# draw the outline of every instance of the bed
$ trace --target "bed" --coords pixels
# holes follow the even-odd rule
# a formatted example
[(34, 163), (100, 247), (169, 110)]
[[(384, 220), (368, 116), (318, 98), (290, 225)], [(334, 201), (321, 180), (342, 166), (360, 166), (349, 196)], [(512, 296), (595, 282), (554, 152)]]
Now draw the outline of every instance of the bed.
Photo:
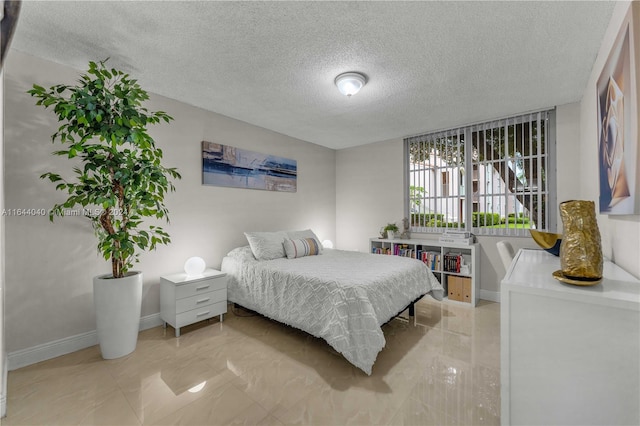
[[(351, 363), (370, 376), (377, 354), (386, 346), (381, 326), (405, 309), (413, 302), (428, 293), (440, 301), (445, 291), (435, 277), (422, 262), (409, 258), (321, 248), (318, 238), (292, 238), (301, 235), (311, 235), (303, 231), (275, 236), (270, 248), (273, 252), (267, 254), (246, 234), (251, 245), (234, 249), (223, 258), (221, 269), (228, 275), (228, 300), (272, 319), (297, 328), (324, 340)], [(287, 250), (293, 244), (295, 251)]]

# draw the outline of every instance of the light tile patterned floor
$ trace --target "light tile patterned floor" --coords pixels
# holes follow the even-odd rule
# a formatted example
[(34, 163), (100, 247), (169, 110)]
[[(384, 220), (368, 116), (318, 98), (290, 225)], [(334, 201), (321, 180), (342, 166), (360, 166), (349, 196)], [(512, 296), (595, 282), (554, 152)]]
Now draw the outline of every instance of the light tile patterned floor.
[(181, 338), (175, 338), (173, 329), (154, 328), (140, 333), (137, 349), (133, 354), (116, 360), (102, 360), (97, 346), (8, 373), (8, 414), (1, 425), (202, 425), (225, 424), (268, 425), (308, 424), (319, 425), (496, 425), (500, 423), (500, 376), (499, 304), (483, 301), (475, 308), (437, 302), (428, 296), (417, 304), (415, 323), (396, 319), (383, 327), (387, 342), (369, 376), (354, 367), (322, 341), (297, 330), (241, 310), (229, 313), (222, 324), (215, 320), (183, 328)]

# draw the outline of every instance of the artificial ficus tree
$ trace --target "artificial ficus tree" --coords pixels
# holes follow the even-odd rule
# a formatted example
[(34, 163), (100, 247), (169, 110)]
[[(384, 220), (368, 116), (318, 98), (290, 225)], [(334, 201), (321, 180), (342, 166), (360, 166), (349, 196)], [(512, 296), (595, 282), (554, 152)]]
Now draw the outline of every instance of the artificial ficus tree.
[(61, 125), (52, 136), (52, 142), (65, 146), (52, 154), (73, 159), (74, 179), (68, 180), (53, 172), (44, 173), (41, 177), (56, 184), (56, 189), (66, 192), (68, 196), (65, 202), (54, 205), (49, 217), (52, 222), (55, 216), (65, 216), (65, 210), (81, 207), (86, 217), (91, 221), (98, 240), (98, 250), (106, 260), (111, 260), (113, 278), (124, 277), (139, 257), (139, 251), (152, 250), (159, 244), (168, 244), (171, 238), (161, 227), (153, 225), (145, 226), (144, 218), (159, 219), (169, 222), (168, 211), (163, 201), (167, 192), (176, 190), (171, 179), (181, 179), (176, 168), (167, 168), (162, 165), (163, 154), (147, 131), (148, 125), (171, 121), (172, 117), (162, 111), (150, 112), (142, 105), (150, 96), (127, 73), (114, 69), (108, 69), (105, 61), (90, 62), (87, 73), (81, 75), (76, 85), (56, 85), (47, 89), (35, 84), (27, 93), (38, 99), (36, 104), (52, 109)]

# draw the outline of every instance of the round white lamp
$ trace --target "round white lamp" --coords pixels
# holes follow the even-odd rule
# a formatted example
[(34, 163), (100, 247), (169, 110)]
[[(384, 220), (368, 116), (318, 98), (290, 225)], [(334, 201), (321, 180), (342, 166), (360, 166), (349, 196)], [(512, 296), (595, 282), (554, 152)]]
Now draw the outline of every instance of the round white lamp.
[(333, 242), (331, 240), (325, 239), (327, 240), (322, 241), (322, 244), (323, 248), (331, 249), (335, 246), (333, 246)]
[(184, 267), (185, 273), (189, 276), (197, 276), (202, 275), (206, 267), (205, 261), (199, 257), (191, 257), (185, 262)]

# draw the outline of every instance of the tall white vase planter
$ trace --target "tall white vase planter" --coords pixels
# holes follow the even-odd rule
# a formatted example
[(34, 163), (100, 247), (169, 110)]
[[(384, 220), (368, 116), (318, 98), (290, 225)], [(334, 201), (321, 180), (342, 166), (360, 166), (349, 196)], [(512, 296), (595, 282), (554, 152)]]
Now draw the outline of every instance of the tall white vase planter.
[(94, 298), (94, 304), (96, 313), (97, 333), (103, 359), (112, 359), (121, 357), (132, 353), (136, 347), (140, 321), (143, 278), (142, 272), (135, 271), (122, 278), (112, 278), (111, 273), (99, 276), (93, 278)]

